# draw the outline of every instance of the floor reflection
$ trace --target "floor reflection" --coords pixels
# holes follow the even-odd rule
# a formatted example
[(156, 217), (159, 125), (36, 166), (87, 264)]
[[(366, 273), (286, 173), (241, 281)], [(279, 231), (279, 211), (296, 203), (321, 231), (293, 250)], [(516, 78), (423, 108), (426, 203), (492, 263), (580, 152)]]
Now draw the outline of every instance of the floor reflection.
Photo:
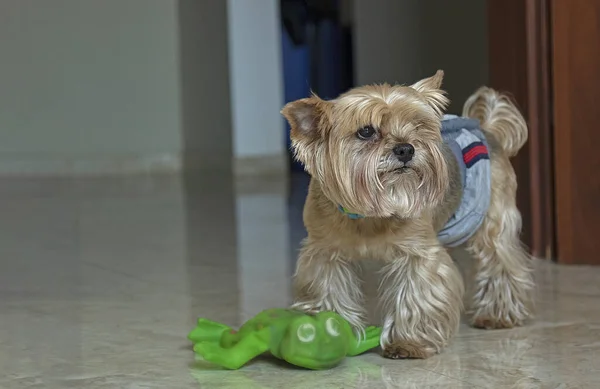
[[(296, 387), (300, 388), (493, 387), (562, 387), (600, 388), (597, 356), (600, 351), (600, 268), (555, 266), (549, 263), (537, 263), (536, 275), (539, 285), (538, 318), (526, 327), (509, 331), (478, 331), (463, 325), (457, 338), (443, 354), (425, 361), (388, 361), (373, 353), (350, 359), (331, 371), (312, 372), (291, 368), (270, 359), (261, 358), (238, 372), (224, 371), (195, 360), (185, 337), (199, 315), (236, 326), (264, 308), (286, 306), (290, 300), (290, 280), (294, 267), (299, 243), (306, 234), (302, 224), (302, 210), (308, 181), (306, 176), (296, 173), (289, 180), (259, 179), (234, 182), (231, 175), (215, 172), (178, 176), (144, 176), (124, 178), (62, 179), (0, 179), (0, 389), (27, 388), (263, 388)], [(366, 277), (368, 290), (375, 290), (377, 278), (371, 274)]]

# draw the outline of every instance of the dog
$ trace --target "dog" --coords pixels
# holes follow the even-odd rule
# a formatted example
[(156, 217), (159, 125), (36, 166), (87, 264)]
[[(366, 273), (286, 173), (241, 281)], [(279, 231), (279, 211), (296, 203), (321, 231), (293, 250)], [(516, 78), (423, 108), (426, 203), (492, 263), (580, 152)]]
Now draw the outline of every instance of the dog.
[(468, 307), (470, 322), (474, 327), (489, 329), (509, 328), (522, 325), (533, 313), (533, 282), (531, 259), (520, 242), (521, 216), (516, 206), (517, 178), (509, 160), (526, 142), (528, 135), (526, 122), (510, 98), (488, 87), (482, 87), (467, 99), (461, 118), (443, 115), (449, 101), (441, 87), (443, 75), (441, 71), (410, 86), (382, 84), (357, 87), (327, 102), (315, 95), (286, 104), (281, 112), (291, 126), (292, 150), (312, 178), (302, 217), (309, 236), (302, 243), (294, 279), (294, 308), (308, 312), (332, 310), (343, 316), (360, 332), (365, 327), (366, 315), (357, 264), (364, 259), (383, 261), (379, 297), (383, 313), (381, 344), (383, 355), (388, 358), (427, 358), (442, 351), (457, 331), (463, 309), (464, 289), (462, 277), (447, 251), (447, 247), (464, 246), (477, 260), (477, 269)]

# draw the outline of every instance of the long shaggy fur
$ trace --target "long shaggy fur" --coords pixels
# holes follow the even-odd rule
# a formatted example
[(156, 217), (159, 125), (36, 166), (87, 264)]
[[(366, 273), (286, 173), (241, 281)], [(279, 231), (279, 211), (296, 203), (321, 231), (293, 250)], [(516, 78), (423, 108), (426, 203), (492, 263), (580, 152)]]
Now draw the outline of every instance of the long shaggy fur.
[(516, 176), (508, 158), (515, 155), (527, 140), (528, 134), (525, 120), (510, 99), (490, 88), (482, 87), (466, 101), (463, 111), (465, 115), (478, 119), (491, 144), (491, 160), (492, 178), (502, 178), (492, 184), (490, 206), (483, 224), (467, 245), (470, 252), (479, 259), (477, 273), (469, 309), (472, 325), (482, 328), (509, 328), (523, 324), (525, 320), (533, 315), (533, 295), (534, 285), (530, 259), (519, 239), (522, 224), (521, 215), (516, 206), (516, 197), (517, 183)]
[[(458, 329), (460, 321), (460, 313), (462, 308), (463, 286), (461, 276), (447, 253), (442, 248), (435, 246), (423, 247), (413, 254), (399, 253), (398, 258), (385, 266), (382, 271), (382, 281), (380, 287), (380, 292), (383, 311), (387, 313), (384, 319), (381, 344), (385, 356), (392, 358), (420, 357), (424, 358), (440, 352)], [(437, 258), (438, 260), (423, 263), (422, 258)]]
[[(332, 101), (324, 101), (315, 96), (290, 103), (281, 111), (290, 123), (293, 150), (312, 177), (304, 212), (304, 221), (309, 235), (303, 244), (295, 275), (295, 307), (306, 311), (335, 310), (349, 320), (359, 332), (365, 325), (365, 314), (360, 280), (355, 267), (358, 260), (373, 259), (384, 261), (380, 290), (383, 315), (383, 331), (381, 339), (384, 355), (390, 358), (425, 358), (441, 351), (448, 343), (458, 328), (463, 298), (463, 282), (452, 260), (437, 239), (437, 234), (458, 207), (462, 195), (461, 178), (455, 158), (442, 140), (440, 132), (441, 118), (448, 101), (440, 87), (444, 72), (438, 71), (435, 75), (409, 86), (374, 85), (356, 88)], [(478, 271), (469, 306), (473, 325), (484, 328), (506, 328), (522, 324), (532, 314), (531, 293), (533, 286), (529, 258), (519, 243), (520, 215), (515, 205), (516, 179), (508, 158), (516, 153), (527, 138), (527, 129), (521, 115), (508, 98), (488, 88), (481, 88), (466, 102), (464, 111), (467, 116), (479, 119), (490, 143), (492, 191), (491, 203), (483, 224), (466, 245), (478, 260)], [(408, 143), (414, 146), (414, 157), (402, 163), (392, 151), (399, 143)], [(374, 134), (366, 139), (358, 135), (358, 130), (365, 127), (374, 128)], [(339, 205), (365, 218), (352, 219), (338, 210)]]
[(514, 157), (528, 139), (528, 132), (525, 120), (515, 105), (507, 95), (503, 95), (488, 87), (482, 87), (466, 100), (463, 110), (463, 116), (474, 118), (478, 119), (481, 123), (482, 127), (495, 137), (501, 147), (505, 152), (508, 157)]
[(361, 334), (365, 327), (365, 310), (362, 304), (363, 298), (360, 279), (357, 274), (357, 264), (344, 260), (337, 252), (318, 248), (305, 241), (298, 260), (295, 283), (295, 302), (291, 307), (308, 312), (315, 312), (327, 310), (339, 312), (344, 312), (345, 317)]

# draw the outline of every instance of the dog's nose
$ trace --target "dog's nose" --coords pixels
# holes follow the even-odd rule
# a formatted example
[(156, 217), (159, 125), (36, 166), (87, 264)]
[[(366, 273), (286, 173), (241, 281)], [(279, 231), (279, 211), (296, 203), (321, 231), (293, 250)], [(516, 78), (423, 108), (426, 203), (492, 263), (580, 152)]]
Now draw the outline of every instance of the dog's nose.
[(395, 146), (393, 149), (394, 154), (396, 155), (399, 160), (405, 163), (409, 162), (413, 157), (415, 152), (415, 151), (414, 147), (410, 144), (406, 143), (402, 143)]

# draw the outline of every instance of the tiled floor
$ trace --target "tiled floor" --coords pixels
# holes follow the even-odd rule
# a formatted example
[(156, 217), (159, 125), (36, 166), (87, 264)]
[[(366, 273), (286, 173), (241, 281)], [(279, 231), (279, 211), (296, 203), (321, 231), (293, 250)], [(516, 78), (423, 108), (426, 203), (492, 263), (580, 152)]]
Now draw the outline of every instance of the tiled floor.
[(333, 370), (318, 372), (291, 369), (263, 358), (239, 371), (222, 371), (195, 360), (185, 337), (199, 314), (235, 325), (264, 308), (284, 306), (288, 303), (295, 248), (304, 234), (300, 218), (305, 184), (302, 179), (295, 180), (289, 203), (285, 183), (256, 181), (238, 185), (236, 195), (229, 180), (206, 176), (71, 180), (0, 180), (0, 389), (49, 388), (170, 388), (431, 388), (600, 388), (600, 268), (561, 267), (547, 263), (538, 263), (539, 317), (525, 328), (508, 331), (485, 332), (463, 326), (452, 346), (441, 355), (428, 360), (389, 361), (373, 353), (349, 359)]

